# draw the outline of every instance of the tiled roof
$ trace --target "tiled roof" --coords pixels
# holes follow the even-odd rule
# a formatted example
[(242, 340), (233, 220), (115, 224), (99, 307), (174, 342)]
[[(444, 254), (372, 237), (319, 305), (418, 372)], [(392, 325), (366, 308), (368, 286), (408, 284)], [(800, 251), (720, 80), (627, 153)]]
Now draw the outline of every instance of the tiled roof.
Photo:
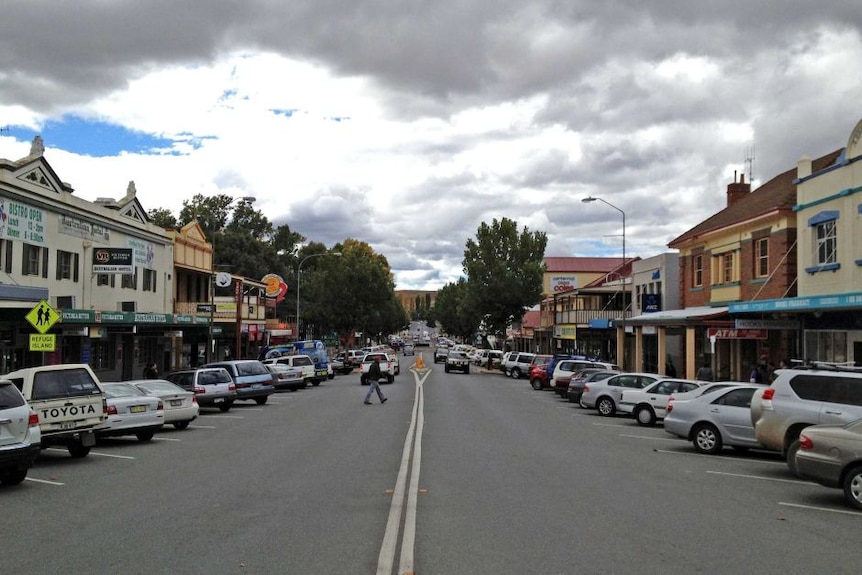
[[(793, 183), (797, 174), (797, 168), (795, 167), (775, 177), (689, 230), (668, 243), (668, 247), (677, 248), (706, 233), (729, 227), (739, 222), (751, 219), (764, 214), (778, 210), (790, 211), (796, 203), (796, 187)], [(833, 164), (843, 151), (840, 149), (813, 161), (812, 168), (814, 172), (824, 169)]]
[(531, 327), (533, 328), (541, 326), (541, 319), (539, 310), (530, 310), (524, 313), (522, 320), (522, 328), (526, 328)]

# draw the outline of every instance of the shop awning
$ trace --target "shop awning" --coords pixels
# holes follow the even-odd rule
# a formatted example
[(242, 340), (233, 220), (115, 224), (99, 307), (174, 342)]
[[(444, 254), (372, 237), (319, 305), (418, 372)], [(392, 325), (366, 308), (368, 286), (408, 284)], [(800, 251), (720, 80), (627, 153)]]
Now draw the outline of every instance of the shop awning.
[(683, 325), (701, 322), (705, 320), (717, 319), (722, 317), (728, 315), (728, 307), (723, 307), (699, 306), (673, 310), (667, 310), (639, 315), (625, 320), (618, 320), (614, 323), (628, 325)]

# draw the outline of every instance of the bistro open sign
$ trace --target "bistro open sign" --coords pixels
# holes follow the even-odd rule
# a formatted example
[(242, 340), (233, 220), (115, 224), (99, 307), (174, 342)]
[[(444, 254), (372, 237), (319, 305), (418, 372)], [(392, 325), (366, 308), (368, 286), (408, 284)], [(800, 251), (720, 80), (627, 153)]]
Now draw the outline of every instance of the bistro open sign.
[(134, 274), (134, 250), (129, 248), (96, 248), (93, 252), (93, 273), (104, 274), (119, 274), (130, 275)]

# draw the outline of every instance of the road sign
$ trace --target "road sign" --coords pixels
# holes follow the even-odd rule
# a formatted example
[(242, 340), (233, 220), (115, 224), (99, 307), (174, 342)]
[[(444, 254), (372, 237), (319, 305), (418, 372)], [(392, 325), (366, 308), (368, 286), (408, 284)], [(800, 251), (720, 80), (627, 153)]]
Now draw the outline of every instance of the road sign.
[(29, 350), (36, 352), (54, 352), (56, 349), (56, 336), (53, 334), (29, 334)]
[(49, 330), (60, 318), (59, 313), (55, 310), (44, 299), (34, 306), (25, 317), (38, 332), (43, 334)]

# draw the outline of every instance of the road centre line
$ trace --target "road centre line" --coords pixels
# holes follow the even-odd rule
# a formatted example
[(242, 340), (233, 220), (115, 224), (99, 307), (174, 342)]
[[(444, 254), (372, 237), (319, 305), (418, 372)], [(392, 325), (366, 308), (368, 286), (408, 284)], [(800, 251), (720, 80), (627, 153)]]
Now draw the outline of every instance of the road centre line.
[(820, 511), (852, 515), (862, 517), (862, 513), (855, 511), (840, 509), (826, 508), (828, 507), (812, 506), (792, 503), (784, 502), (779, 502), (778, 505), (797, 508)]
[(46, 480), (29, 477), (26, 477), (25, 480), (28, 481), (45, 484), (57, 486), (63, 486), (66, 484), (65, 483)]

